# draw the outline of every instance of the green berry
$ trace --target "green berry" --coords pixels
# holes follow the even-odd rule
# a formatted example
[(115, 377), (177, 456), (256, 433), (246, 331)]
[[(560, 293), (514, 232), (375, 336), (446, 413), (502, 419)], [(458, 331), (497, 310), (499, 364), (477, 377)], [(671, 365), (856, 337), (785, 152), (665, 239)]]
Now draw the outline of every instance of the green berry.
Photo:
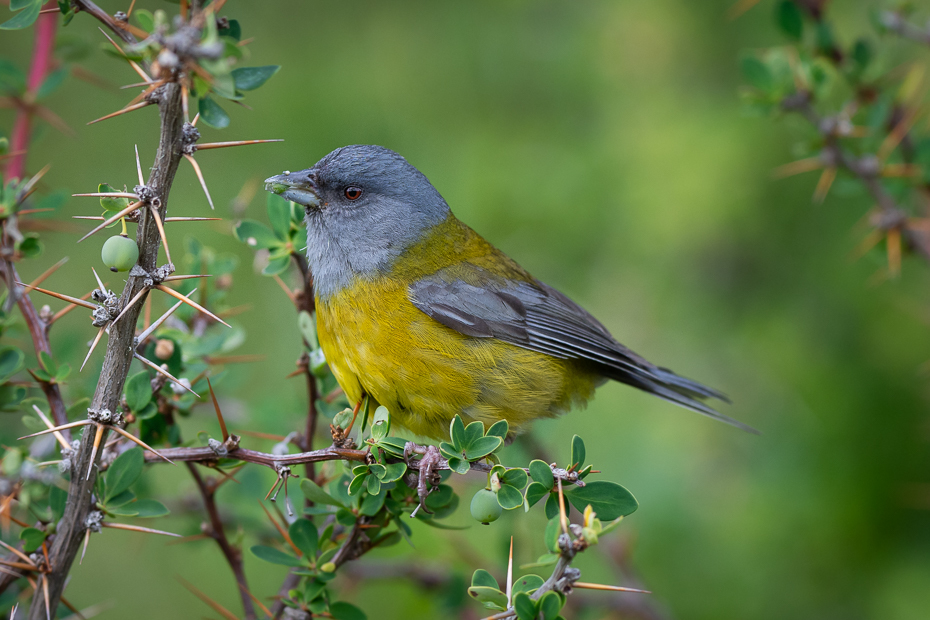
[(135, 241), (123, 235), (117, 235), (110, 238), (104, 243), (101, 254), (102, 261), (111, 271), (118, 272), (128, 271), (135, 265), (139, 255), (138, 247)]
[(498, 501), (497, 496), (493, 491), (485, 488), (478, 491), (473, 498), (470, 505), (471, 515), (478, 521), (485, 524), (495, 521), (501, 516), (503, 509)]

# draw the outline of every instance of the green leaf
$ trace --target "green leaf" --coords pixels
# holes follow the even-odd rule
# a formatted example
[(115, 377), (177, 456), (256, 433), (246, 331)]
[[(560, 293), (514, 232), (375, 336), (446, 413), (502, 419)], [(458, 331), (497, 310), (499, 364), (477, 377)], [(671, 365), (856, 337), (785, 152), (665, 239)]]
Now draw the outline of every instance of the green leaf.
[(540, 483), (534, 482), (527, 487), (525, 495), (526, 503), (528, 507), (532, 507), (534, 505), (540, 500), (551, 492), (550, 490)]
[(803, 16), (797, 4), (790, 0), (784, 0), (777, 5), (776, 14), (776, 19), (779, 26), (789, 37), (795, 40), (801, 40), (803, 33)]
[(24, 364), (25, 356), (23, 352), (17, 348), (9, 346), (0, 347), (0, 382), (4, 382), (17, 372), (23, 368)]
[(209, 96), (205, 96), (199, 100), (198, 108), (201, 118), (205, 124), (218, 129), (228, 127), (230, 123), (230, 118), (226, 112)]
[(40, 363), (43, 369), (51, 375), (55, 375), (57, 369), (57, 365), (54, 360), (50, 354), (44, 351), (39, 351), (38, 358)]
[(271, 227), (278, 239), (284, 242), (288, 241), (291, 222), (291, 214), (290, 203), (279, 196), (269, 192), (266, 202), (266, 207), (269, 220)]
[(269, 65), (271, 66), (249, 67), (236, 68), (232, 72), (232, 76), (235, 82), (236, 89), (242, 91), (248, 91), (256, 89), (261, 86), (281, 68), (277, 65)]
[[(128, 198), (120, 197), (100, 197), (100, 205), (107, 211), (119, 212), (129, 206), (129, 202)], [(113, 187), (106, 183), (98, 184), (98, 193), (117, 193), (122, 191)]]
[(299, 549), (309, 558), (313, 558), (316, 554), (319, 542), (317, 529), (309, 519), (301, 518), (290, 525), (288, 532), (291, 539), (295, 546)]
[(330, 495), (314, 482), (305, 477), (300, 484), (300, 488), (306, 499), (316, 504), (321, 504), (334, 506), (344, 508), (344, 504)]
[(540, 576), (533, 574), (528, 574), (515, 580), (512, 591), (514, 593), (523, 592), (530, 594), (544, 584), (544, 580)]
[(106, 493), (104, 503), (110, 499), (115, 497), (130, 487), (141, 475), (143, 469), (144, 457), (142, 450), (138, 448), (133, 448), (120, 455), (110, 466), (106, 473)]
[(542, 620), (556, 620), (562, 607), (562, 600), (558, 594), (553, 591), (546, 592), (538, 601), (537, 605), (539, 612), (542, 616)]
[(165, 505), (158, 501), (153, 499), (141, 499), (127, 506), (136, 512), (139, 518), (152, 518), (164, 516), (170, 513), (169, 509)]
[(864, 71), (871, 61), (873, 56), (871, 47), (868, 41), (862, 39), (858, 39), (855, 44), (852, 51), (852, 57), (857, 66), (859, 71)]
[(366, 614), (359, 608), (347, 602), (341, 601), (330, 604), (330, 613), (335, 620), (367, 620)]
[(467, 473), (470, 469), (470, 464), (463, 459), (457, 457), (453, 457), (448, 459), (449, 468), (456, 473), (463, 475)]
[[(483, 457), (493, 452), (502, 445), (503, 441), (499, 436), (480, 436), (471, 441), (465, 450), (465, 456), (467, 460), (472, 461)], [(475, 423), (466, 428), (467, 432)]]
[(59, 88), (70, 72), (70, 67), (66, 65), (50, 73), (41, 84), (36, 96), (37, 100), (41, 100), (50, 95)]
[(544, 462), (538, 459), (530, 462), (529, 467), (529, 472), (530, 476), (535, 482), (539, 483), (548, 490), (552, 489), (554, 485), (554, 478), (550, 466)]
[(496, 589), (500, 588), (499, 584), (496, 579), (487, 571), (483, 569), (477, 569), (473, 574), (471, 582), (471, 586), (475, 587), (479, 586), (484, 587), (490, 587)]
[(17, 10), (13, 7), (25, 6), (25, 8), (9, 20), (0, 25), (0, 30), (13, 30), (22, 29), (31, 26), (36, 20), (39, 14), (42, 4), (42, 0), (28, 0), (28, 3), (19, 3), (19, 5), (13, 2), (10, 3), (11, 10)]
[(402, 462), (385, 465), (385, 472), (381, 479), (381, 483), (386, 483), (393, 482), (400, 479), (405, 474), (408, 466)]
[(478, 420), (467, 425), (464, 431), (463, 446), (467, 449), (471, 444), (479, 439), (484, 437), (484, 424)]
[(127, 404), (133, 412), (138, 412), (144, 409), (151, 401), (153, 394), (150, 376), (147, 371), (142, 371), (132, 376), (126, 383), (125, 394)]
[(603, 521), (612, 521), (617, 518), (631, 514), (638, 508), (638, 503), (634, 496), (624, 487), (616, 483), (608, 481), (596, 481), (587, 483), (584, 487), (572, 486), (565, 490), (565, 496), (577, 510), (584, 511), (587, 505), (591, 505), (598, 518)]
[(39, 548), (46, 537), (46, 533), (38, 529), (30, 527), (27, 527), (20, 532), (20, 538), (23, 542), (23, 551), (26, 553), (31, 553), (35, 551)]
[(108, 500), (106, 504), (108, 508), (113, 508), (122, 506), (134, 501), (136, 497), (132, 491), (126, 490)]
[(586, 454), (584, 442), (580, 436), (574, 435), (572, 439), (571, 452), (571, 464), (575, 470), (580, 470), (584, 465)]
[(497, 495), (498, 503), (506, 510), (510, 510), (515, 509), (523, 505), (523, 497), (520, 491), (511, 485), (505, 484), (498, 490)]
[(377, 441), (386, 437), (390, 429), (390, 415), (387, 408), (383, 406), (379, 406), (374, 413), (371, 430), (371, 437)]
[(537, 610), (534, 601), (525, 592), (521, 592), (514, 595), (513, 600), (514, 609), (519, 620), (536, 620), (536, 616)]
[(507, 607), (507, 598), (505, 593), (494, 587), (484, 586), (473, 586), (468, 588), (468, 594), (474, 599), (483, 604), (484, 608), (496, 610), (505, 610)]
[(560, 518), (557, 513), (555, 517), (550, 517), (544, 532), (544, 541), (548, 550), (552, 553), (559, 553), (558, 539), (561, 533)]
[(371, 475), (367, 477), (367, 484), (366, 486), (367, 490), (370, 495), (378, 495), (381, 490), (381, 482), (379, 478), (375, 475)]
[(137, 9), (132, 14), (139, 26), (144, 30), (149, 33), (153, 32), (155, 26), (153, 13), (144, 9)]
[(765, 92), (770, 91), (773, 87), (773, 77), (767, 66), (758, 58), (751, 55), (747, 55), (742, 58), (740, 62), (741, 72), (751, 86)]
[(308, 346), (312, 349), (318, 348), (318, 343), (316, 329), (316, 322), (314, 317), (306, 311), (300, 311), (298, 318), (298, 326), (301, 333)]
[(238, 239), (253, 248), (262, 248), (266, 249), (279, 246), (279, 242), (272, 231), (264, 225), (254, 220), (242, 220), (234, 229), (234, 233)]
[(306, 564), (298, 558), (275, 548), (261, 545), (256, 545), (251, 547), (251, 552), (258, 558), (270, 563), (293, 567), (298, 567), (303, 566)]
[(507, 470), (499, 477), (502, 483), (515, 487), (519, 490), (521, 490), (527, 485), (528, 479), (526, 471), (521, 468), (512, 468)]
[(350, 483), (348, 487), (348, 494), (351, 496), (357, 495), (360, 491), (365, 483), (365, 480), (368, 475), (369, 474), (363, 473), (355, 476)]
[(262, 270), (263, 275), (268, 275), (268, 276), (281, 274), (287, 269), (290, 264), (290, 255), (286, 254), (284, 255), (271, 258), (266, 266)]
[(464, 424), (460, 416), (455, 415), (450, 425), (450, 434), (451, 442), (456, 453), (461, 453), (466, 448), (465, 433), (465, 429)]
[(509, 431), (509, 425), (507, 420), (501, 420), (496, 422), (490, 427), (486, 433), (487, 436), (499, 436), (502, 440), (506, 440), (507, 435)]
[(231, 37), (237, 41), (241, 40), (241, 27), (239, 21), (231, 18), (225, 28), (219, 28), (217, 32), (218, 36), (222, 36)]

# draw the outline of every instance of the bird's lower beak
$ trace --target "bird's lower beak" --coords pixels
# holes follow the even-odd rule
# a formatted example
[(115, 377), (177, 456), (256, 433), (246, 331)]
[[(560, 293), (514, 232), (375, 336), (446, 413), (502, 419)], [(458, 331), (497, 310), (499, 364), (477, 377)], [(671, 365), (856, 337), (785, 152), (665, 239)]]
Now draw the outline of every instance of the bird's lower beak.
[(308, 208), (319, 209), (321, 202), (318, 189), (310, 169), (291, 173), (289, 172), (265, 179), (265, 190), (279, 195), (288, 200), (302, 205)]

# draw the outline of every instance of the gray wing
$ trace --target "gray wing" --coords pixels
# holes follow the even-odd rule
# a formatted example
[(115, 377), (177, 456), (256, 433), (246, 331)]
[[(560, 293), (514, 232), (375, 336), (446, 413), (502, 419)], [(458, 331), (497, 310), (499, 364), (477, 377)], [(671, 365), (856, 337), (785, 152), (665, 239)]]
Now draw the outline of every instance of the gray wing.
[(478, 338), (494, 338), (557, 358), (579, 360), (590, 364), (601, 375), (636, 387), (679, 405), (751, 432), (756, 430), (719, 413), (699, 400), (713, 397), (729, 402), (724, 394), (651, 363), (621, 344), (590, 314), (563, 294), (538, 281), (522, 282), (502, 279), (474, 265), (460, 265), (452, 271), (440, 271), (415, 282), (408, 287), (409, 298), (416, 307), (436, 321), (462, 334)]

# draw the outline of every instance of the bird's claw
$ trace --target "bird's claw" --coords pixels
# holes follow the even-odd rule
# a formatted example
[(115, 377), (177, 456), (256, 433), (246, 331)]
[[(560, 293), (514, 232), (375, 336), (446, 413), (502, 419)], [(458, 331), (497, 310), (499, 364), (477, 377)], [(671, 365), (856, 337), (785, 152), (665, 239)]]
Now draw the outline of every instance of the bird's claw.
[[(423, 447), (412, 442), (407, 442), (404, 451), (404, 459), (409, 468), (418, 470), (416, 487), (419, 500), (419, 504), (411, 513), (410, 517), (414, 519), (419, 510), (423, 510), (426, 514), (434, 514), (425, 506), (426, 499), (431, 492), (437, 488), (441, 481), (437, 468), (441, 463), (443, 458), (437, 447), (429, 445)], [(411, 458), (415, 454), (422, 455), (419, 460)], [(412, 466), (415, 460), (416, 466)]]

